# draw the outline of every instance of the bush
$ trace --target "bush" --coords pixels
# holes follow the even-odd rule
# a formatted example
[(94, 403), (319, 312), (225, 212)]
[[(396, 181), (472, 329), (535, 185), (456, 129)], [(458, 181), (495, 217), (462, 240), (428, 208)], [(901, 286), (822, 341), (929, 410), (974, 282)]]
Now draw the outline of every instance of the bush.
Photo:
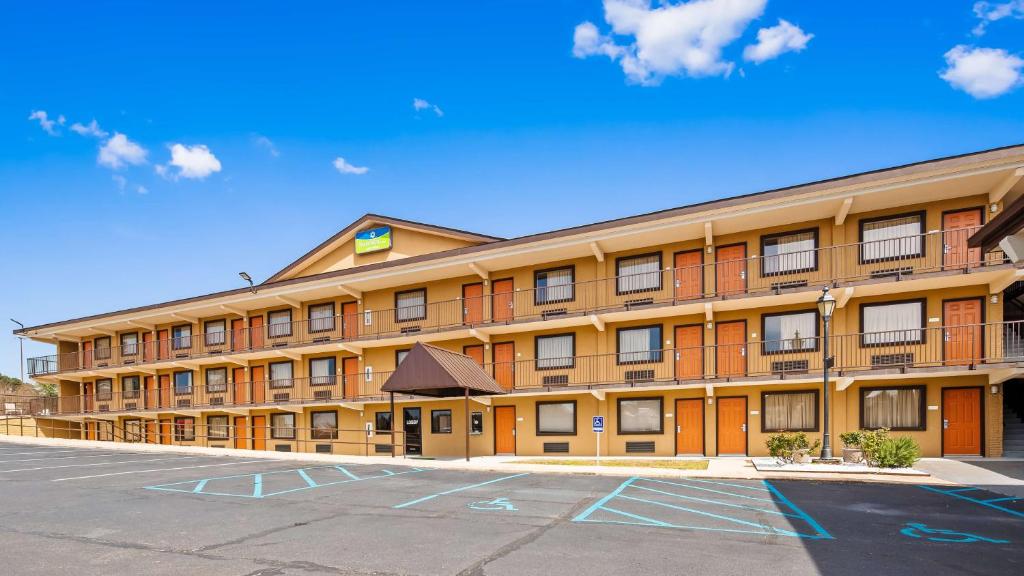
[(857, 430), (859, 431), (853, 431), (841, 433), (839, 436), (844, 446), (848, 448), (861, 448), (863, 439), (865, 432)]
[(796, 433), (784, 432), (773, 434), (766, 440), (766, 446), (771, 456), (783, 462), (792, 463), (798, 452), (804, 451), (812, 453), (817, 451), (821, 443), (817, 439), (812, 445), (809, 441), (806, 434), (802, 432)]
[(919, 447), (915, 441), (908, 437), (900, 437), (896, 438), (886, 437), (875, 446), (870, 454), (864, 453), (871, 464), (883, 468), (907, 468), (912, 467), (919, 457), (920, 453)]

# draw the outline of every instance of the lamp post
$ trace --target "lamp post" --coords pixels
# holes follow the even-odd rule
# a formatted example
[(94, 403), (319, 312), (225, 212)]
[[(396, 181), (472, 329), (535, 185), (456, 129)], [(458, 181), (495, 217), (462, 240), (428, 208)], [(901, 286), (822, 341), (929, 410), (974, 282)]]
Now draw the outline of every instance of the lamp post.
[[(21, 382), (25, 383), (24, 368), (25, 370), (23, 347), (24, 337), (18, 334), (19, 343), (20, 363), (20, 378)], [(19, 325), (20, 329), (24, 331), (24, 324), (12, 318), (10, 320), (14, 323)]]
[(257, 290), (254, 284), (250, 275), (243, 271), (239, 273), (239, 277), (248, 283), (250, 288), (250, 293), (256, 294)]
[(817, 306), (823, 322), (823, 375), (824, 397), (823, 436), (821, 460), (829, 460), (833, 459), (830, 430), (830, 404), (831, 396), (829, 382), (829, 370), (832, 366), (834, 360), (829, 354), (829, 329), (830, 321), (836, 305), (835, 298), (829, 294), (829, 287), (825, 285), (821, 296), (817, 301)]

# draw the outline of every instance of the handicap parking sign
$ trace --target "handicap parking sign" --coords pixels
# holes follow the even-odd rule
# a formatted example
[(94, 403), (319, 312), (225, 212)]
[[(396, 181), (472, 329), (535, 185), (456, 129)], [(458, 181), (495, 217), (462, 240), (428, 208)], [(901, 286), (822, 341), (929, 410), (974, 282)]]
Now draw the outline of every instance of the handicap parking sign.
[(593, 416), (592, 420), (593, 432), (598, 433), (602, 433), (604, 430), (604, 416)]

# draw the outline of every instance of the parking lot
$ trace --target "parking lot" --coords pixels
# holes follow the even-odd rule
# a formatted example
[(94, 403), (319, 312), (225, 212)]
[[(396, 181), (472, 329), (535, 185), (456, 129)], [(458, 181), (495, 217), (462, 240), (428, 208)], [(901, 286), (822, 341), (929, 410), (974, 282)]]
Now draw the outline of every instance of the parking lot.
[(1024, 502), (972, 488), (825, 482), (642, 478), (436, 470), (428, 462), (397, 461), (395, 465), (333, 465), (253, 459), (33, 446), (0, 442), (0, 560), (9, 574), (215, 573), (220, 574), (679, 574), (696, 571), (713, 574), (1009, 574), (1024, 571)]

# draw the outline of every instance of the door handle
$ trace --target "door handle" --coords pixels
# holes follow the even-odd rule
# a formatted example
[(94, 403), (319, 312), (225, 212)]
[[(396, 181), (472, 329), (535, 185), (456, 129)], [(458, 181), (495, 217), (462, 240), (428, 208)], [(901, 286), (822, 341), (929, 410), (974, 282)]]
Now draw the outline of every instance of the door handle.
[(680, 360), (680, 353), (681, 352), (677, 351), (675, 353), (675, 360), (678, 361)]
[(952, 249), (952, 247), (948, 244), (944, 244), (943, 249), (943, 253), (946, 254), (950, 253)]
[(943, 419), (943, 429), (948, 429), (949, 425), (949, 423), (948, 419)]
[(512, 430), (512, 435), (515, 436), (517, 435), (515, 429)]
[(682, 426), (678, 425), (676, 427), (676, 432), (677, 434), (681, 433), (681, 427)]
[(740, 279), (746, 279), (746, 271), (740, 271)]
[(951, 341), (951, 334), (949, 330), (944, 330), (944, 340), (947, 342)]
[(747, 432), (747, 424), (745, 423), (741, 425), (741, 431), (746, 432)]
[(743, 357), (745, 357), (746, 350), (745, 347), (741, 347), (740, 350), (740, 355)]

